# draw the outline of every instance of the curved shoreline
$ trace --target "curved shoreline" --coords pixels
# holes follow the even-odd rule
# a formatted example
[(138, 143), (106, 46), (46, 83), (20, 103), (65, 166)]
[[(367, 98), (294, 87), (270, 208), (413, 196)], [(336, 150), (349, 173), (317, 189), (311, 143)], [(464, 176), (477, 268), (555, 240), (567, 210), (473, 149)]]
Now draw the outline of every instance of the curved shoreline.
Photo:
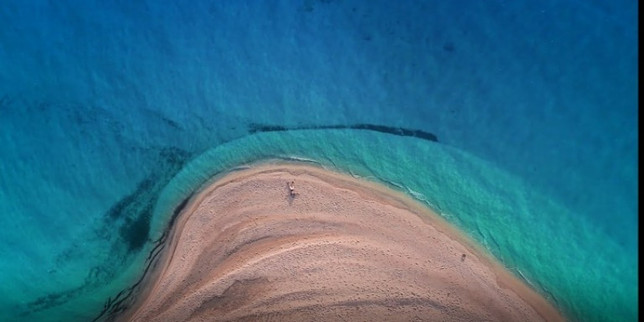
[[(564, 320), (558, 311), (542, 297), (513, 275), (462, 234), (424, 206), (405, 195), (380, 185), (315, 167), (281, 162), (277, 164), (259, 165), (218, 176), (208, 183), (184, 207), (169, 235), (165, 251), (132, 308), (120, 317), (124, 320), (185, 320), (216, 316), (225, 319), (254, 318), (271, 316), (286, 319), (355, 317), (385, 319), (389, 316), (428, 319), (447, 319), (488, 318), (494, 320)], [(287, 184), (295, 180), (295, 195), (291, 195)]]

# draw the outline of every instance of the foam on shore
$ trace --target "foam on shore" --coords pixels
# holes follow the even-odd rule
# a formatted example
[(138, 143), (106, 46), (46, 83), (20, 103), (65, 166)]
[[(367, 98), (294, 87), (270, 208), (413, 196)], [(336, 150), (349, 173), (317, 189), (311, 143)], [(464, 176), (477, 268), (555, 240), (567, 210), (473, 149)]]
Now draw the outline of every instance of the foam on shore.
[[(472, 242), (422, 205), (402, 194), (379, 185), (311, 166), (287, 163), (254, 166), (227, 174), (206, 185), (181, 212), (171, 232), (166, 249), (132, 308), (121, 317), (125, 320), (146, 321), (251, 320), (273, 318), (280, 320), (340, 320), (344, 319), (389, 320), (491, 320), (556, 321), (564, 319), (546, 300), (502, 267)], [(289, 191), (289, 182), (294, 182), (294, 195)]]

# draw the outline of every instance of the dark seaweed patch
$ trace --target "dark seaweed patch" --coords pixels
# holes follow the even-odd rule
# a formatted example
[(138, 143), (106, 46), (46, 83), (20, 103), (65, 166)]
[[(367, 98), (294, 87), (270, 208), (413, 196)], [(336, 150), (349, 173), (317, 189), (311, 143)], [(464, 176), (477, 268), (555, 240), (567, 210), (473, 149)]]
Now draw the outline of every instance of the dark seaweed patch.
[(438, 142), (438, 137), (434, 134), (426, 131), (415, 129), (411, 129), (373, 124), (361, 123), (363, 124), (337, 125), (320, 125), (287, 127), (281, 126), (252, 123), (249, 126), (249, 132), (252, 134), (259, 132), (279, 132), (299, 130), (313, 130), (336, 129), (368, 130), (378, 132), (402, 136), (413, 137), (434, 142)]
[(112, 206), (108, 211), (106, 217), (110, 219), (115, 220), (121, 217), (127, 217), (133, 212), (137, 212), (137, 210), (140, 206), (141, 200), (141, 196), (146, 194), (146, 193), (154, 184), (154, 177), (147, 177), (138, 184), (134, 192), (124, 197)]
[[(105, 321), (113, 321), (117, 319), (119, 314), (127, 310), (135, 299), (137, 292), (143, 281), (154, 266), (161, 253), (165, 247), (165, 243), (177, 217), (187, 205), (192, 197), (191, 193), (174, 209), (173, 214), (160, 238), (152, 242), (154, 245), (147, 257), (144, 271), (137, 281), (132, 285), (120, 291), (116, 296), (108, 298), (104, 305), (103, 309), (92, 321), (104, 320)], [(135, 223), (131, 230), (126, 233), (142, 237), (143, 233), (136, 235), (136, 224)], [(147, 241), (147, 234), (149, 234), (149, 220), (144, 226), (141, 222), (142, 227), (147, 227), (147, 231), (146, 238), (143, 242)], [(138, 243), (133, 241), (132, 246)]]
[[(41, 311), (59, 305), (84, 294), (94, 288), (112, 281), (131, 257), (134, 252), (140, 251), (149, 239), (152, 210), (161, 191), (183, 166), (190, 156), (189, 152), (173, 147), (167, 147), (159, 150), (158, 168), (139, 182), (133, 192), (125, 196), (115, 203), (104, 215), (102, 224), (95, 231), (94, 241), (99, 239), (111, 245), (108, 251), (111, 260), (103, 265), (93, 267), (89, 269), (83, 283), (75, 287), (58, 292), (45, 295), (25, 304), (25, 310), (22, 316), (26, 316), (31, 312)], [(124, 310), (126, 301), (143, 278), (154, 260), (162, 250), (167, 233), (158, 240), (153, 242), (154, 246), (148, 257), (146, 270), (140, 280), (131, 287), (124, 290), (116, 296), (108, 299), (103, 310), (97, 319), (109, 311), (113, 314)], [(57, 264), (64, 265), (70, 257), (82, 256), (82, 245), (76, 245), (61, 254), (57, 260)]]
[(126, 243), (130, 252), (138, 250), (143, 246), (148, 239), (150, 228), (150, 220), (152, 208), (149, 203), (142, 213), (138, 214), (138, 217), (133, 220), (127, 220), (123, 226), (119, 230), (120, 236)]

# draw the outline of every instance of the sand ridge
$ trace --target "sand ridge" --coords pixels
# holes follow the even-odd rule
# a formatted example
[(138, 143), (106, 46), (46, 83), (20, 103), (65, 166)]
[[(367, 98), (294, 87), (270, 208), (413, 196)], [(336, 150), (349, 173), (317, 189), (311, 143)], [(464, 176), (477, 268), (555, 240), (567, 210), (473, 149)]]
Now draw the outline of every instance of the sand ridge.
[(377, 184), (308, 165), (281, 163), (255, 166), (220, 177), (208, 184), (181, 213), (173, 230), (165, 256), (136, 306), (122, 317), (125, 321), (196, 321), (259, 320), (294, 321), (333, 320), (362, 320), (366, 321), (405, 320), (460, 321), (464, 320), (517, 321), (560, 321), (564, 319), (548, 302), (495, 262), (469, 240), (422, 205), (404, 195)]

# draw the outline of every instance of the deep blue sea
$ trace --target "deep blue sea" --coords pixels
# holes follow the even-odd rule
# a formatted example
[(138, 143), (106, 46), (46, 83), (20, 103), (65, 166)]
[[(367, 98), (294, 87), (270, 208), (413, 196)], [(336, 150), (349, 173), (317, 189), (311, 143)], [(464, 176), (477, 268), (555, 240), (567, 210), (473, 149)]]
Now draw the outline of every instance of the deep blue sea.
[(297, 159), (390, 185), (421, 201), (462, 230), (575, 321), (637, 321), (638, 311), (638, 215), (637, 2), (630, 0), (451, 1), (381, 0), (193, 0), (70, 0), (64, 1), (2, 0), (0, 12), (0, 321), (92, 321), (143, 275), (147, 257), (172, 220), (173, 211), (211, 176), (247, 163), (267, 159)]

